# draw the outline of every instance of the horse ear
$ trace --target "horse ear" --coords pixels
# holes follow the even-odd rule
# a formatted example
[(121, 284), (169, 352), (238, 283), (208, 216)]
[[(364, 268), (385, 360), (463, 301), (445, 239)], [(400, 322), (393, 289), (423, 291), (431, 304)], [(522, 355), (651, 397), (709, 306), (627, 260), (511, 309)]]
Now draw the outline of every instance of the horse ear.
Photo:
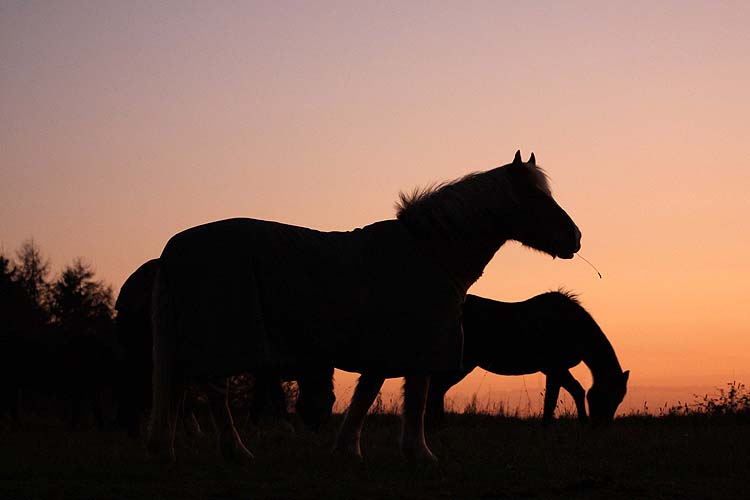
[(627, 370), (623, 372), (623, 377), (625, 382), (629, 381), (628, 380), (630, 371), (628, 370)]
[(521, 154), (520, 150), (517, 150), (514, 157), (513, 162), (513, 164), (522, 164)]
[(528, 163), (531, 165), (535, 166), (536, 164), (535, 156), (533, 152), (532, 152), (529, 159)]

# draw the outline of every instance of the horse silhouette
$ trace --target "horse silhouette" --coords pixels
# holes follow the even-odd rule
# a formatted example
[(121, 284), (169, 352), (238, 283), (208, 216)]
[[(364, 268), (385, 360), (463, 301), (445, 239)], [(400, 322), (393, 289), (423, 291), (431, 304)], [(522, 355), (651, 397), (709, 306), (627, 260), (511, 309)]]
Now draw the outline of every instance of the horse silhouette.
[[(484, 172), (472, 174), (438, 188), (402, 196), (397, 219), (378, 222), (348, 232), (325, 232), (273, 222), (250, 219), (228, 219), (191, 228), (171, 237), (162, 252), (154, 292), (153, 326), (154, 344), (153, 408), (147, 447), (153, 457), (174, 460), (173, 429), (182, 386), (240, 372), (270, 369), (278, 371), (332, 365), (346, 370), (383, 376), (406, 376), (401, 450), (409, 460), (435, 461), (424, 439), (423, 418), (430, 372), (460, 369), (462, 361), (461, 307), (467, 291), (502, 244), (510, 238), (553, 256), (570, 259), (580, 247), (580, 230), (552, 198), (545, 174), (536, 164), (533, 154), (525, 164), (517, 151), (513, 163)], [(364, 416), (376, 395), (357, 390), (337, 438), (336, 450), (360, 458), (359, 437)], [(214, 415), (219, 417), (219, 447), (224, 457), (234, 461), (252, 458), (236, 431), (226, 399), (214, 395), (208, 398)]]
[(142, 265), (128, 277), (122, 286), (115, 303), (115, 327), (116, 339), (123, 358), (122, 368), (119, 375), (118, 394), (118, 424), (128, 432), (131, 437), (138, 437), (140, 433), (140, 421), (142, 416), (147, 415), (151, 407), (152, 342), (151, 327), (151, 292), (159, 264), (158, 259), (151, 259)]
[(570, 393), (575, 402), (579, 419), (583, 421), (587, 419), (584, 389), (568, 370), (583, 361), (593, 375), (593, 384), (588, 393), (589, 409), (593, 421), (598, 424), (611, 421), (617, 408), (625, 396), (629, 371), (623, 372), (613, 348), (598, 324), (571, 293), (548, 292), (521, 302), (511, 303), (497, 301), (468, 294), (464, 306), (463, 324), (464, 334), (464, 366), (460, 371), (436, 373), (432, 376), (427, 403), (427, 416), (430, 423), (439, 423), (444, 414), (444, 394), (478, 366), (492, 373), (503, 375), (519, 375), (543, 372), (546, 378), (543, 420), (548, 423), (553, 417), (561, 387)]
[[(152, 369), (151, 298), (153, 285), (159, 266), (159, 259), (151, 259), (140, 266), (126, 279), (121, 288), (115, 303), (115, 336), (122, 359), (118, 375), (117, 394), (118, 411), (117, 418), (117, 425), (126, 430), (129, 436), (136, 438), (140, 437), (142, 419), (147, 416), (151, 409), (151, 383)], [(187, 393), (182, 408), (182, 421), (185, 429), (189, 435), (200, 435), (202, 431), (193, 411), (198, 403), (194, 393)]]
[(290, 425), (290, 416), (287, 410), (287, 397), (282, 382), (297, 381), (297, 392), (295, 406), (295, 411), (307, 428), (313, 431), (319, 431), (321, 426), (331, 418), (335, 398), (333, 382), (334, 368), (320, 366), (313, 369), (283, 374), (266, 370), (254, 374), (253, 392), (249, 410), (251, 421), (259, 427), (264, 417), (274, 421), (281, 421), (286, 422)]
[[(118, 424), (134, 438), (140, 435), (141, 419), (151, 411), (152, 339), (151, 328), (152, 290), (159, 267), (159, 259), (151, 259), (142, 265), (128, 277), (122, 286), (115, 304), (117, 314), (115, 324), (116, 337), (123, 359), (119, 375), (118, 394)], [(268, 371), (256, 373), (250, 411), (257, 419), (267, 403), (276, 419), (287, 419), (286, 403), (281, 385), (282, 380), (297, 380), (299, 388), (296, 410), (305, 425), (314, 430), (330, 417), (334, 401), (332, 377), (333, 367), (323, 367), (315, 370), (282, 374)], [(195, 405), (194, 398), (188, 393), (182, 408), (183, 424), (189, 434), (198, 434), (202, 431), (192, 410)], [(214, 390), (207, 386), (203, 386), (202, 391)]]

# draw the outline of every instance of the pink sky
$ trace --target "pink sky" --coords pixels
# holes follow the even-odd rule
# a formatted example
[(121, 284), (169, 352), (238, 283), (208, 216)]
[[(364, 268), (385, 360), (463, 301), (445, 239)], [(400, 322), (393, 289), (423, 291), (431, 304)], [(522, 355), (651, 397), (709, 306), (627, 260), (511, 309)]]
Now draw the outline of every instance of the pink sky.
[[(497, 255), (472, 292), (501, 300), (519, 300), (562, 286), (576, 291), (610, 338), (636, 386), (711, 387), (733, 380), (750, 381), (750, 314), (747, 306), (750, 188), (749, 5), (745, 2), (539, 2), (532, 4), (492, 2), (254, 2), (240, 5), (187, 2), (3, 2), (0, 10), (0, 246), (7, 254), (33, 236), (57, 269), (83, 255), (116, 290), (139, 264), (158, 255), (167, 238), (183, 228), (235, 215), (263, 218), (322, 229), (345, 230), (390, 217), (399, 191), (508, 163), (516, 149), (534, 153), (550, 174), (555, 196), (583, 230), (582, 252), (604, 275), (603, 281), (580, 259), (559, 262), (509, 243)], [(500, 378), (476, 373), (457, 390), (462, 393), (542, 387), (539, 377)], [(351, 385), (351, 376), (341, 374), (341, 387)]]

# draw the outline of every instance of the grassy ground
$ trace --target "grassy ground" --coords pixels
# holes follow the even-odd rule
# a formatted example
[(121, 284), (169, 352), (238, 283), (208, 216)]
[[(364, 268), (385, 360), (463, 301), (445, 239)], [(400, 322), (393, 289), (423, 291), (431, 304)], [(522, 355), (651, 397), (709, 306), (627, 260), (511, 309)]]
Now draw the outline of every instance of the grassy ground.
[(400, 459), (397, 449), (399, 419), (392, 415), (369, 416), (363, 438), (364, 464), (352, 464), (329, 456), (337, 421), (318, 435), (301, 431), (294, 435), (268, 433), (262, 438), (248, 433), (246, 442), (257, 458), (249, 467), (226, 465), (217, 458), (210, 438), (189, 446), (183, 441), (178, 447), (178, 463), (167, 466), (146, 463), (142, 443), (134, 442), (118, 432), (69, 431), (60, 424), (34, 422), (0, 431), (0, 499), (76, 498), (81, 499), (134, 498), (226, 499), (233, 498), (596, 498), (606, 499), (667, 498), (747, 498), (750, 473), (750, 422), (747, 417), (695, 415), (659, 418), (638, 416), (621, 418), (610, 427), (599, 431), (582, 428), (574, 421), (565, 419), (546, 429), (537, 421), (479, 415), (449, 415), (445, 426), (427, 437), (433, 450), (441, 459), (439, 467), (412, 469)]

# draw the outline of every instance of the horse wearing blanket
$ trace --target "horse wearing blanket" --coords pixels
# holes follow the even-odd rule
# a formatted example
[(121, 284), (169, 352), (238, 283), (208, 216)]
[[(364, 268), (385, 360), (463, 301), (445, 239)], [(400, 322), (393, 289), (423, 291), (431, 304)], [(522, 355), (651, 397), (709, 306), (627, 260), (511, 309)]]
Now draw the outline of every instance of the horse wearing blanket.
[[(281, 372), (332, 365), (347, 371), (373, 374), (379, 377), (406, 376), (402, 451), (410, 460), (435, 461), (424, 440), (423, 419), (430, 373), (460, 369), (462, 360), (461, 308), (468, 288), (479, 278), (490, 259), (505, 241), (511, 238), (556, 257), (571, 258), (580, 247), (580, 231), (552, 197), (543, 171), (536, 166), (533, 153), (528, 164), (521, 161), (519, 151), (511, 164), (471, 175), (438, 188), (403, 197), (398, 219), (382, 221), (349, 232), (327, 232), (254, 219), (230, 219), (197, 226), (173, 236), (164, 248), (154, 290), (154, 346), (153, 409), (147, 449), (152, 455), (174, 459), (171, 433), (182, 385), (223, 378), (237, 372), (269, 369)], [(213, 394), (210, 401), (214, 415), (219, 417), (219, 446), (225, 458), (242, 460), (253, 457), (240, 440), (225, 400)], [(361, 421), (375, 396), (360, 392), (354, 396), (337, 441), (338, 451), (358, 456)]]

